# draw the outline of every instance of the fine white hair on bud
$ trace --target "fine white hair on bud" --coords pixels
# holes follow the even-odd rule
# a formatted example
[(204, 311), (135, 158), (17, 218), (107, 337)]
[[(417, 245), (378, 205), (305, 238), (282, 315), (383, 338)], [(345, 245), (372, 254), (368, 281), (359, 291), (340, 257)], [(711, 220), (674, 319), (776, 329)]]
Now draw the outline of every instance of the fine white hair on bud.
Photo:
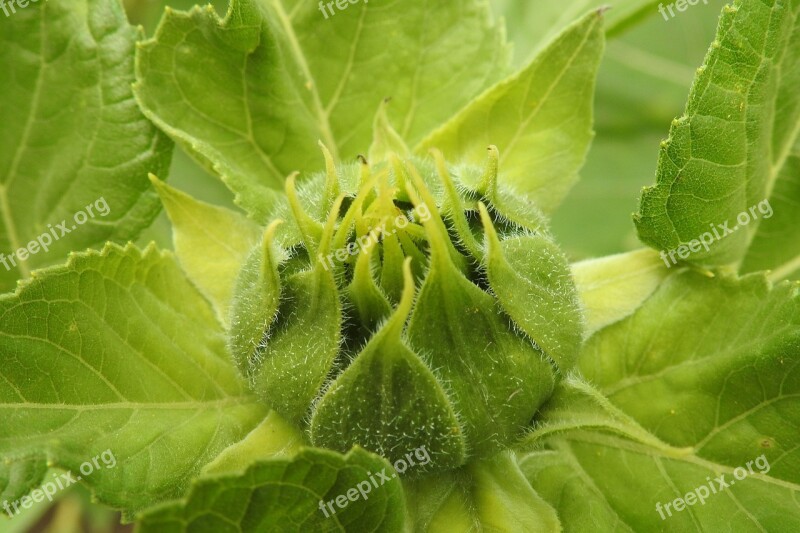
[(231, 319), (230, 346), (240, 369), (263, 400), (291, 422), (306, 427), (314, 445), (346, 452), (355, 444), (395, 460), (405, 451), (425, 447), (433, 459), (417, 472), (457, 468), (473, 457), (488, 457), (511, 446), (527, 430), (539, 407), (548, 399), (559, 376), (573, 367), (582, 336), (582, 318), (566, 258), (549, 237), (546, 220), (537, 209), (501, 184), (498, 149), (490, 146), (486, 167), (450, 166), (440, 151), (432, 150), (429, 158), (417, 159), (405, 153), (385, 152), (380, 163), (372, 165), (364, 158), (354, 164), (337, 166), (324, 145), (325, 172), (298, 186), (293, 175), (286, 182), (286, 198), (238, 277)]

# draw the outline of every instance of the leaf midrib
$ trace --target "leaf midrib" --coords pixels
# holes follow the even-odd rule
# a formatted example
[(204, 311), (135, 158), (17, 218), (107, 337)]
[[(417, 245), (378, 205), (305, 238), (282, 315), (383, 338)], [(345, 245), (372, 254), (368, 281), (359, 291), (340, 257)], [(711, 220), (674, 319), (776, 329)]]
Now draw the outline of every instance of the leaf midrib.
[(319, 129), (325, 143), (335, 159), (339, 159), (338, 147), (331, 129), (330, 121), (321, 100), (315, 79), (311, 73), (309, 66), (304, 53), (298, 42), (296, 33), (292, 24), (291, 20), (283, 7), (282, 0), (273, 0), (273, 5), (279, 22), (285, 33), (290, 50), (295, 59), (297, 65), (301, 70), (303, 75), (310, 84), (310, 91), (313, 103), (312, 113), (317, 117)]
[[(580, 431), (568, 437), (561, 438), (562, 440), (579, 442), (612, 448), (640, 454), (653, 459), (660, 458), (685, 462), (711, 470), (715, 472), (733, 475), (735, 468), (700, 457), (694, 453), (679, 454), (673, 455), (652, 453), (659, 450), (632, 441), (615, 436), (590, 432)], [(748, 478), (752, 478), (793, 491), (800, 493), (800, 485), (795, 483), (763, 474), (755, 473), (748, 474)]]
[[(592, 21), (591, 25), (586, 31), (579, 45), (574, 50), (566, 62), (564, 67), (552, 81), (542, 97), (537, 104), (524, 121), (521, 121), (513, 136), (506, 145), (506, 148), (500, 157), (499, 164), (501, 169), (509, 154), (513, 152), (514, 147), (518, 142), (524, 131), (528, 131), (528, 127), (531, 122), (539, 113), (545, 103), (575, 61), (578, 56), (583, 50), (594, 31), (596, 26), (599, 22), (599, 17), (595, 17)], [(523, 100), (528, 101), (527, 94)]]

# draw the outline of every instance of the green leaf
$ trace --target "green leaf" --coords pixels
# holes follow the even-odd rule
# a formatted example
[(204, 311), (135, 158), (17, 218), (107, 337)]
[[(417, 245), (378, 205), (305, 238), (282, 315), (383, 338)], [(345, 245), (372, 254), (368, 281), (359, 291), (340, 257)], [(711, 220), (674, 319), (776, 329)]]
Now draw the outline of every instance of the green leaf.
[[(556, 509), (564, 531), (568, 533), (592, 530), (634, 533), (634, 529), (626, 523), (627, 516), (625, 512), (634, 505), (640, 506), (642, 500), (640, 496), (643, 484), (637, 476), (629, 476), (638, 483), (639, 494), (628, 502), (622, 502), (623, 509), (606, 499), (606, 486), (598, 487), (593, 479), (576, 460), (567, 443), (555, 449), (530, 454), (521, 461), (520, 467), (535, 490)], [(607, 468), (606, 473), (611, 476), (620, 474)], [(659, 478), (661, 472), (652, 473), (655, 478)], [(619, 458), (627, 460), (627, 455)], [(663, 523), (656, 526), (664, 527)]]
[[(800, 136), (797, 136), (795, 143), (787, 155), (785, 162), (777, 175), (770, 202), (774, 214), (768, 218), (762, 217), (757, 230), (741, 266), (741, 272), (754, 272), (764, 270), (773, 270), (769, 277), (775, 281), (787, 278), (798, 279), (798, 271), (800, 267), (800, 229), (800, 212), (797, 208), (797, 203), (800, 198)], [(800, 83), (799, 79), (790, 85), (796, 88)], [(795, 44), (793, 50), (800, 50), (800, 44)]]
[(592, 138), (592, 112), (594, 83), (604, 45), (601, 11), (594, 11), (569, 27), (521, 71), (502, 81), (473, 101), (453, 118), (422, 141), (415, 151), (422, 152), (430, 148), (440, 148), (448, 160), (464, 160), (476, 164), (482, 164), (487, 145), (497, 145), (500, 151), (500, 182), (535, 200), (542, 209), (552, 213), (577, 179), (577, 173), (583, 163)]
[(403, 329), (413, 304), (414, 284), (409, 259), (404, 264), (405, 287), (401, 301), (394, 313), (351, 364), (328, 388), (316, 406), (310, 425), (311, 441), (316, 445), (342, 451), (356, 444), (376, 452), (392, 461), (402, 460), (405, 453), (424, 447), (433, 461), (431, 468), (445, 469), (461, 466), (466, 458), (466, 440), (450, 399), (432, 371), (402, 339)]
[(236, 277), (245, 259), (259, 238), (261, 231), (258, 226), (239, 213), (228, 209), (201, 202), (182, 192), (169, 186), (151, 175), (151, 180), (163, 203), (173, 227), (173, 240), (177, 257), (188, 276), (212, 304), (222, 324), (227, 326)]
[[(649, 17), (628, 31), (611, 39), (609, 35), (597, 81), (594, 124), (596, 133), (579, 181), (553, 216), (552, 227), (562, 249), (571, 257), (577, 260), (634, 250), (640, 245), (635, 228), (631, 222), (631, 212), (635, 210), (642, 187), (650, 184), (655, 173), (659, 143), (664, 137), (665, 128), (684, 107), (688, 88), (695, 75), (695, 69), (702, 61), (709, 43), (714, 39), (721, 2), (698, 3), (666, 22), (657, 11), (658, 1), (648, 7)], [(613, 25), (612, 18), (617, 14), (620, 2), (612, 2), (612, 8), (606, 12), (606, 29)], [(512, 35), (516, 46), (520, 39)], [(534, 16), (538, 10), (529, 9)]]
[[(535, 490), (556, 509), (566, 532), (599, 531), (719, 531), (728, 530), (740, 532), (773, 531), (796, 531), (800, 526), (800, 486), (761, 473), (763, 463), (758, 453), (748, 458), (754, 473), (750, 475), (745, 462), (732, 466), (708, 461), (693, 455), (677, 456), (619, 437), (589, 432), (583, 432), (549, 443), (552, 449), (531, 454), (522, 461), (521, 468)], [(677, 497), (694, 503), (677, 512), (674, 506)], [(735, 479), (734, 468), (744, 468), (748, 475), (741, 480)], [(717, 480), (721, 475), (730, 487), (720, 490)], [(700, 491), (703, 504), (695, 491)]]
[(796, 208), (800, 193), (800, 97), (797, 93), (797, 88), (800, 84), (800, 25), (795, 4), (795, 21), (791, 36), (786, 44), (785, 55), (782, 59), (779, 73), (780, 83), (776, 100), (772, 144), (771, 175), (774, 181), (769, 197), (774, 216), (762, 217), (741, 266), (743, 273), (769, 269), (776, 270), (770, 278), (780, 280), (800, 269), (800, 213)]
[[(3, 88), (0, 110), (4, 125), (0, 130), (0, 254), (0, 292), (12, 289), (17, 278), (27, 278), (32, 270), (64, 260), (69, 251), (99, 245), (108, 240), (123, 242), (135, 238), (155, 217), (160, 207), (147, 179), (147, 172), (167, 175), (173, 144), (140, 113), (129, 87), (133, 81), (133, 46), (142, 33), (128, 25), (120, 3), (116, 0), (81, 0), (74, 2), (42, 2), (20, 9), (0, 25), (0, 84)], [(16, 253), (25, 246), (34, 254)]]
[[(157, 533), (187, 531), (230, 532), (246, 531), (251, 532), (283, 531), (288, 532), (323, 531), (378, 531), (390, 533), (403, 531), (404, 497), (400, 483), (386, 460), (357, 448), (344, 456), (327, 450), (306, 448), (290, 459), (263, 461), (251, 466), (245, 473), (202, 478), (195, 482), (185, 499), (148, 511), (141, 516), (140, 533)], [(343, 508), (336, 505), (337, 497), (345, 500)], [(388, 477), (388, 481), (381, 478), (378, 472)]]
[[(540, 414), (540, 424), (528, 439), (544, 447), (523, 459), (522, 467), (535, 489), (558, 510), (567, 531), (581, 531), (595, 522), (603, 530), (648, 531), (665, 529), (715, 531), (736, 524), (736, 531), (791, 531), (800, 526), (800, 453), (796, 445), (800, 424), (800, 367), (793, 356), (800, 348), (800, 298), (797, 285), (786, 283), (771, 288), (762, 276), (710, 279), (690, 271), (671, 276), (634, 314), (597, 332), (587, 343), (579, 366), (594, 388), (576, 379), (565, 381)], [(722, 475), (730, 485), (712, 493), (708, 483)], [(682, 512), (673, 508), (676, 497), (695, 502)], [(699, 503), (697, 489), (705, 485), (704, 503)]]
[[(677, 250), (679, 259), (709, 267), (741, 263), (756, 235), (760, 234), (758, 246), (751, 257), (748, 269), (776, 267), (772, 260), (786, 262), (797, 255), (796, 246), (785, 252), (773, 251), (796, 231), (793, 216), (784, 215), (759, 232), (760, 221), (770, 219), (775, 208), (769, 201), (791, 192), (796, 174), (792, 152), (800, 134), (800, 95), (796, 90), (800, 72), (800, 53), (797, 46), (800, 35), (800, 4), (778, 0), (754, 2), (738, 0), (723, 10), (717, 35), (695, 79), (684, 114), (673, 122), (668, 140), (662, 142), (655, 186), (644, 190), (635, 220), (640, 239), (654, 248), (666, 251)], [(781, 208), (794, 210), (795, 196), (779, 200)]]
[[(399, 3), (370, 4), (365, 2), (351, 2), (326, 19), (316, 4), (294, 0), (277, 0), (269, 3), (270, 21), (277, 29), (284, 54), (292, 59), (301, 75), (294, 79), (295, 85), (318, 98), (323, 114), (328, 117), (332, 139), (340, 157), (349, 159), (367, 148), (372, 138), (372, 119), (384, 98), (392, 98), (387, 115), (403, 139), (415, 143), (504, 74), (509, 61), (510, 47), (504, 42), (504, 28), (492, 20), (486, 0), (455, 0), (445, 3), (416, 0)], [(391, 50), (391, 60), (386, 60), (386, 50)]]
[(245, 436), (266, 414), (266, 409), (255, 402), (240, 380), (225, 349), (224, 335), (208, 304), (187, 279), (174, 260), (151, 247), (142, 252), (132, 246), (109, 245), (102, 251), (72, 256), (68, 265), (38, 272), (15, 293), (0, 298), (0, 456), (11, 458), (45, 454), (52, 465), (78, 473), (80, 464), (109, 449), (116, 459), (116, 468), (102, 468), (83, 478), (102, 501), (117, 507), (134, 510), (182, 493), (193, 476), (225, 447)]
[(732, 468), (764, 451), (785, 455), (773, 470), (773, 475), (800, 482), (800, 451), (794, 449), (794, 442), (800, 423), (798, 366), (792, 356), (800, 346), (800, 303), (796, 286), (786, 283), (771, 289), (762, 276), (751, 275), (740, 280), (725, 278), (712, 279), (688, 272), (668, 278), (655, 294), (632, 316), (606, 328), (587, 342), (579, 365), (584, 374), (615, 404), (664, 441), (676, 446), (694, 446), (700, 455), (713, 460), (727, 460)]
[[(278, 197), (269, 187), (276, 188), (288, 173), (285, 168), (302, 168), (311, 164), (312, 160), (302, 158), (300, 153), (289, 148), (279, 157), (274, 153), (284, 142), (287, 147), (302, 146), (304, 139), (314, 135), (309, 117), (290, 104), (298, 99), (289, 83), (280, 77), (285, 67), (270, 32), (264, 25), (262, 12), (254, 0), (231, 1), (228, 16), (222, 22), (210, 6), (204, 9), (196, 6), (187, 12), (166, 11), (154, 38), (138, 45), (136, 59), (137, 82), (133, 87), (138, 101), (147, 116), (195, 157), (220, 176), (237, 195), (236, 202), (263, 224), (267, 223), (271, 205)], [(279, 131), (272, 130), (272, 124), (282, 124)], [(258, 47), (263, 38), (265, 46)]]
[(513, 455), (509, 453), (502, 453), (490, 459), (474, 462), (463, 469), (420, 480), (404, 481), (414, 530), (432, 533), (460, 531), (517, 531), (551, 533), (561, 530), (559, 520), (553, 508), (532, 489), (520, 470)]
[(586, 334), (587, 339), (597, 331), (626, 317), (635, 312), (666, 278), (669, 272), (662, 260), (652, 251), (647, 248), (632, 252), (579, 262), (572, 265), (572, 273), (587, 321)]
[(514, 321), (557, 365), (561, 372), (569, 371), (576, 361), (582, 340), (583, 320), (575, 287), (566, 258), (554, 243), (539, 235), (522, 235), (510, 236), (500, 240), (485, 207), (481, 203), (480, 207), (487, 243), (485, 260), (490, 287), (503, 309)]
[[(266, 224), (272, 196), (267, 188), (279, 188), (287, 174), (316, 170), (318, 162), (316, 143), (320, 138), (338, 160), (348, 161), (369, 148), (374, 117), (384, 99), (391, 97), (388, 116), (403, 138), (414, 144), (505, 73), (510, 51), (504, 42), (502, 28), (492, 23), (485, 0), (456, 0), (446, 3), (419, 0), (372, 5), (366, 2), (345, 3), (346, 9), (325, 16), (316, 2), (232, 0), (226, 20), (220, 20), (212, 9), (195, 8), (187, 13), (168, 11), (154, 38), (140, 47), (137, 57), (137, 97), (148, 116), (165, 131), (212, 167), (237, 195), (237, 202), (259, 221)], [(391, 60), (387, 60), (386, 50), (391, 50)]]

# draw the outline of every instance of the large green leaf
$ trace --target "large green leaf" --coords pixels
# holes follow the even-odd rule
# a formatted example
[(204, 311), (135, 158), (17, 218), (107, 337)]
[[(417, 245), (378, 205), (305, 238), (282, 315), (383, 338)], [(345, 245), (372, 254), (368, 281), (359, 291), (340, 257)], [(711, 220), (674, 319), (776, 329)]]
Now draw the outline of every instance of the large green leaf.
[(188, 12), (167, 11), (154, 39), (145, 43), (138, 52), (136, 94), (147, 115), (174, 138), (215, 169), (238, 196), (239, 203), (263, 222), (269, 210), (270, 188), (278, 188), (292, 171), (311, 171), (321, 166), (316, 143), (320, 138), (338, 158), (348, 161), (369, 148), (374, 117), (383, 99), (392, 98), (387, 112), (401, 135), (415, 143), (505, 73), (509, 54), (501, 28), (491, 21), (485, 0), (457, 0), (445, 3), (426, 0), (385, 3), (345, 3), (346, 9), (325, 18), (317, 3), (282, 0), (232, 0), (227, 17), (221, 21), (213, 9), (196, 8)]
[[(787, 244), (796, 234), (796, 215), (785, 214), (772, 222), (773, 209), (795, 210), (796, 196), (791, 196), (797, 176), (796, 157), (792, 154), (800, 133), (800, 94), (797, 89), (800, 72), (800, 3), (789, 0), (752, 1), (740, 0), (723, 10), (717, 35), (696, 78), (683, 116), (674, 120), (667, 140), (663, 141), (658, 165), (656, 185), (643, 191), (640, 210), (635, 219), (640, 239), (654, 248), (669, 251), (678, 249), (679, 258), (707, 266), (741, 263), (755, 237), (759, 239), (749, 259), (747, 270), (776, 267), (795, 258), (798, 252), (796, 244)], [(767, 221), (762, 232), (758, 229), (762, 220)], [(702, 239), (705, 246), (696, 245)]]
[(497, 84), (472, 102), (457, 115), (429, 136), (417, 147), (417, 151), (433, 148), (441, 149), (449, 160), (463, 160), (483, 165), (487, 146), (496, 145), (500, 151), (500, 182), (537, 201), (539, 207), (548, 212), (554, 210), (577, 179), (578, 170), (582, 166), (592, 138), (592, 113), (594, 84), (604, 46), (601, 11), (593, 11), (567, 28), (524, 69)]
[[(750, 475), (745, 462), (735, 467), (704, 460), (692, 455), (682, 456), (652, 448), (620, 437), (600, 433), (584, 432), (550, 442), (553, 449), (530, 454), (520, 465), (536, 491), (556, 509), (566, 532), (601, 531), (639, 532), (644, 531), (685, 531), (788, 532), (800, 529), (800, 485), (785, 482), (764, 474), (754, 461), (762, 462), (758, 453), (749, 458), (754, 474)], [(673, 505), (677, 497), (693, 503), (677, 511)], [(748, 475), (740, 480), (735, 478), (734, 469), (738, 467), (744, 468)], [(720, 489), (718, 480), (721, 475), (728, 488)]]
[(292, 458), (258, 462), (243, 473), (202, 478), (194, 484), (184, 500), (164, 505), (142, 515), (139, 532), (165, 533), (186, 531), (205, 532), (289, 532), (378, 531), (390, 533), (403, 531), (404, 497), (397, 474), (392, 471), (390, 464), (380, 457), (356, 448), (344, 456), (331, 451), (319, 449), (304, 449)]
[(102, 251), (72, 256), (69, 265), (35, 273), (15, 294), (0, 297), (0, 456), (12, 459), (46, 456), (51, 464), (78, 473), (80, 464), (109, 449), (116, 459), (116, 467), (97, 470), (83, 479), (105, 503), (134, 510), (182, 492), (190, 479), (225, 447), (245, 436), (266, 414), (266, 409), (255, 402), (241, 382), (226, 351), (224, 335), (209, 305), (190, 283), (172, 258), (149, 247), (144, 253), (131, 246), (123, 249), (111, 244)]
[[(724, 526), (737, 531), (791, 531), (800, 527), (800, 450), (797, 446), (800, 423), (800, 299), (796, 285), (785, 283), (772, 288), (759, 274), (740, 279), (709, 278), (690, 272), (671, 276), (632, 316), (598, 331), (586, 344), (579, 367), (597, 389), (567, 379), (566, 385), (578, 383), (570, 393), (557, 392), (541, 413), (541, 423), (528, 438), (545, 446), (523, 460), (523, 468), (535, 489), (558, 509), (568, 531), (580, 531), (596, 520), (605, 528), (629, 531), (672, 530), (716, 531)], [(714, 484), (719, 491), (681, 512), (664, 506), (723, 475), (730, 488)]]
[(798, 361), (800, 346), (800, 300), (795, 286), (785, 282), (771, 290), (762, 276), (752, 275), (741, 279), (709, 279), (698, 274), (686, 273), (670, 278), (634, 315), (599, 332), (587, 342), (579, 365), (584, 375), (616, 404), (665, 441), (678, 446), (695, 446), (700, 454), (710, 459), (728, 458), (740, 463), (765, 446), (773, 447), (772, 453), (785, 453), (773, 475), (797, 480), (800, 469), (800, 452), (793, 443), (800, 427), (800, 377)]
[[(17, 279), (27, 277), (33, 269), (63, 261), (69, 251), (99, 245), (108, 240), (123, 242), (136, 237), (156, 216), (160, 207), (147, 179), (148, 171), (166, 176), (173, 144), (141, 114), (132, 95), (134, 42), (142, 35), (128, 24), (119, 0), (81, 0), (31, 3), (0, 24), (0, 84), (3, 88), (0, 110), (3, 126), (0, 130), (0, 253), (14, 256), (14, 264), (2, 255), (5, 266), (0, 266), (0, 291), (10, 290)], [(15, 253), (25, 246), (34, 254)]]

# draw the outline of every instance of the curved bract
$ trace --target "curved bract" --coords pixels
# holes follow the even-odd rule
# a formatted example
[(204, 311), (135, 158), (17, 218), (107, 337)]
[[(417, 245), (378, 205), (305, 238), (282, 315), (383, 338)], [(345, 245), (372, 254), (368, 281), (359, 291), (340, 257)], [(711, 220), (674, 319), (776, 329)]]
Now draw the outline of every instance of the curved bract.
[(326, 149), (327, 171), (296, 187), (293, 177), (287, 181), (287, 197), (239, 276), (232, 309), (230, 346), (239, 366), (263, 401), (309, 433), (313, 445), (345, 452), (356, 444), (394, 460), (423, 447), (432, 459), (416, 471), (458, 468), (471, 457), (489, 457), (515, 443), (551, 393), (559, 375), (573, 365), (582, 337), (582, 320), (567, 261), (548, 236), (545, 219), (536, 208), (498, 183), (498, 151), (490, 146), (486, 168), (448, 165), (437, 150), (426, 161), (387, 153), (383, 162), (336, 165)]

